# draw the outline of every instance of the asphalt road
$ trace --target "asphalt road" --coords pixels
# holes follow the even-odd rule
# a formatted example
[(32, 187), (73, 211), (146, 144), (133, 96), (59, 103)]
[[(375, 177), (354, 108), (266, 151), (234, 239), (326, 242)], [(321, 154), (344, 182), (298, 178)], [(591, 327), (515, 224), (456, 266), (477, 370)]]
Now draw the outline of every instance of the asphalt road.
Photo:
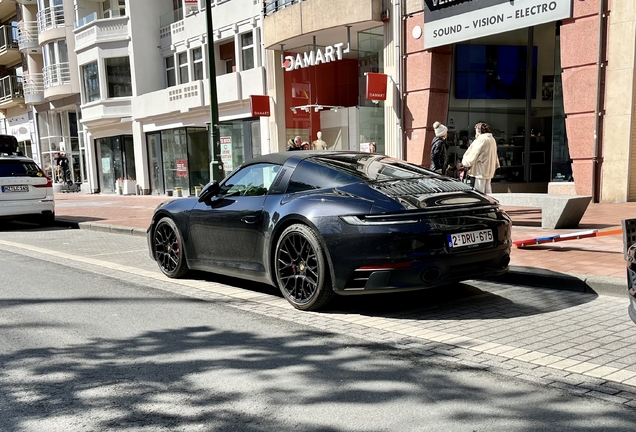
[[(537, 378), (537, 384), (408, 350), (351, 336), (348, 330), (317, 323), (330, 321), (320, 314), (307, 314), (281, 308), (279, 317), (264, 313), (267, 303), (283, 301), (271, 288), (219, 278), (196, 277), (187, 287), (155, 276), (154, 263), (148, 259), (143, 239), (107, 234), (62, 230), (43, 231), (21, 227), (0, 231), (2, 271), (0, 297), (0, 431), (150, 430), (207, 431), (225, 430), (266, 431), (308, 430), (343, 431), (442, 430), (446, 431), (631, 430), (636, 422), (636, 410), (614, 403), (582, 396), (544, 385), (546, 378)], [(382, 315), (398, 307), (385, 297), (361, 302), (368, 313)], [(204, 288), (210, 286), (217, 290), (242, 291), (244, 297), (262, 300), (249, 305), (235, 296), (231, 302), (218, 295), (208, 296)], [(433, 309), (447, 308), (448, 299), (433, 293), (406, 298), (420, 302), (429, 300)], [(452, 305), (460, 310), (465, 300), (475, 296), (479, 286), (463, 288)], [(335, 314), (345, 313), (354, 305), (347, 300)], [(569, 301), (569, 311), (587, 301)]]

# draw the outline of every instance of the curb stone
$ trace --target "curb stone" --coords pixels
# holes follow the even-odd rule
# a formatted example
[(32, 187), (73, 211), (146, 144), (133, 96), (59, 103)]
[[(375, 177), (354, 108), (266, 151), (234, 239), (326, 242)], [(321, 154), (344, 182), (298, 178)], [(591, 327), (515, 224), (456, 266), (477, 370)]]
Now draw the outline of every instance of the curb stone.
[(531, 267), (510, 266), (510, 270), (505, 274), (497, 277), (491, 278), (489, 280), (525, 286), (547, 288), (602, 295), (617, 297), (627, 297), (627, 283), (625, 279), (617, 277), (579, 274), (575, 273), (556, 272), (551, 270)]

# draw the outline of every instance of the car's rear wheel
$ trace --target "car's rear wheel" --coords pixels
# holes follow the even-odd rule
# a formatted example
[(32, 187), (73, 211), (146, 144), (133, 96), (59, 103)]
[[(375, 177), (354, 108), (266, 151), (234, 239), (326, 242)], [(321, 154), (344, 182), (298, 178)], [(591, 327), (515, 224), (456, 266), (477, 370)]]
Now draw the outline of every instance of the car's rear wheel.
[(168, 217), (163, 217), (157, 224), (154, 231), (153, 242), (155, 257), (161, 271), (167, 276), (171, 278), (178, 278), (184, 276), (189, 270), (186, 262), (181, 233), (172, 219)]
[(275, 256), (275, 267), (277, 283), (284, 297), (296, 308), (302, 310), (315, 310), (327, 304), (335, 295), (329, 282), (330, 278), (323, 249), (314, 230), (306, 225), (294, 224), (285, 229), (277, 241)]

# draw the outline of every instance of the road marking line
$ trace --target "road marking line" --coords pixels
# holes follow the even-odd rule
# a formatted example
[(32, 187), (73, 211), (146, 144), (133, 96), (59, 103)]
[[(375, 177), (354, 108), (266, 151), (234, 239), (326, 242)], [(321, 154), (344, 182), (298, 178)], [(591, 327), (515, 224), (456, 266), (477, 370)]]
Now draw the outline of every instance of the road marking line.
[[(566, 371), (636, 386), (636, 373), (628, 370), (599, 365), (589, 362), (578, 362), (573, 360), (536, 351), (530, 351), (522, 348), (504, 345), (464, 336), (427, 329), (406, 323), (397, 325), (401, 321), (394, 319), (385, 319), (354, 314), (347, 315), (339, 314), (323, 315), (334, 320), (380, 330), (395, 328), (392, 332), (431, 342), (438, 342), (481, 353), (491, 354), (506, 359), (510, 358), (528, 363)], [(0, 240), (1, 245), (51, 256), (61, 259), (78, 262), (131, 274), (142, 277), (175, 284), (227, 297), (276, 307), (282, 310), (296, 310), (283, 298), (263, 298), (263, 293), (256, 293), (213, 282), (175, 279), (170, 279), (158, 271), (151, 271), (103, 261), (89, 257), (84, 257), (24, 244)], [(447, 356), (449, 361), (460, 361), (455, 357)]]

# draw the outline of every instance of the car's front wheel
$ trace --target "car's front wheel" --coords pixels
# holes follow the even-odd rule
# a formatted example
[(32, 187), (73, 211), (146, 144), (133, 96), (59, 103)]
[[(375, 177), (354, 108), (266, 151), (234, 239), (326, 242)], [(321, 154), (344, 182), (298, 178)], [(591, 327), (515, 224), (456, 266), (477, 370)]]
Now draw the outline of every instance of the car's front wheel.
[(277, 283), (284, 297), (296, 308), (302, 310), (315, 310), (327, 304), (336, 295), (329, 283), (330, 278), (323, 249), (314, 230), (306, 225), (294, 224), (285, 229), (277, 241), (275, 256), (275, 267)]
[(179, 278), (185, 275), (189, 270), (186, 262), (181, 233), (172, 219), (168, 217), (163, 217), (157, 224), (154, 231), (153, 242), (155, 257), (161, 271), (167, 276), (171, 278)]

